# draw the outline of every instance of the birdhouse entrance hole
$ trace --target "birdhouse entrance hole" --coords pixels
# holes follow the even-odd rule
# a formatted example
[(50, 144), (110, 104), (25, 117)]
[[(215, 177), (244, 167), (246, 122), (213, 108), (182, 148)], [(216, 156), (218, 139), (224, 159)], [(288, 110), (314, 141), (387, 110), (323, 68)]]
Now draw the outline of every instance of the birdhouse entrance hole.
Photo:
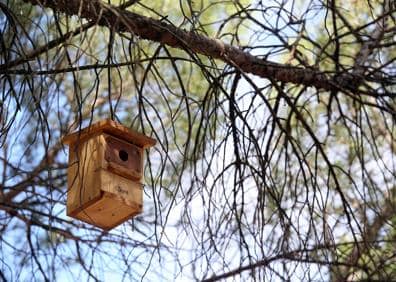
[(119, 156), (122, 161), (126, 162), (128, 159), (128, 153), (126, 151), (122, 150), (119, 151)]

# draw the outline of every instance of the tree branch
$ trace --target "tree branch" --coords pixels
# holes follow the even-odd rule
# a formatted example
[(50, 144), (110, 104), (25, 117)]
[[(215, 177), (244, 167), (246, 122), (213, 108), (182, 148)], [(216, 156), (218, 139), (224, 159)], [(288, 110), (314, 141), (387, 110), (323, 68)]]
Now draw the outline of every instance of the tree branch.
[(101, 1), (95, 0), (91, 1), (85, 0), (23, 0), (32, 4), (54, 9), (56, 11), (65, 13), (68, 15), (75, 15), (111, 29), (117, 32), (131, 32), (142, 38), (180, 49), (187, 49), (199, 54), (222, 60), (225, 62), (232, 61), (244, 72), (254, 74), (263, 78), (270, 78), (278, 81), (316, 87), (316, 88), (328, 90), (342, 90), (337, 84), (333, 82), (332, 78), (323, 73), (313, 69), (297, 67), (270, 62), (254, 56), (238, 48), (225, 43), (217, 39), (213, 39), (193, 32), (189, 32), (162, 21), (150, 18), (106, 4)]
[(385, 0), (383, 6), (384, 4), (382, 15), (379, 21), (375, 23), (376, 25), (375, 29), (372, 34), (370, 39), (366, 40), (362, 45), (360, 49), (355, 58), (353, 69), (351, 76), (353, 78), (349, 81), (346, 81), (347, 84), (352, 83), (356, 88), (363, 82), (364, 78), (364, 73), (367, 69), (365, 65), (370, 56), (379, 45), (384, 36), (388, 20), (391, 14), (391, 5), (388, 0)]

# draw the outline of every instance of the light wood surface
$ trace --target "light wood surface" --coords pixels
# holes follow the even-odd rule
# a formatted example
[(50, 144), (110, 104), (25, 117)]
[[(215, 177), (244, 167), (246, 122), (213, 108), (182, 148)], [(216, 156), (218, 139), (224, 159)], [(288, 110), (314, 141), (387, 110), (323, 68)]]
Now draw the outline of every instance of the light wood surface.
[(129, 142), (145, 149), (155, 145), (156, 144), (156, 140), (137, 132), (122, 125), (112, 120), (103, 120), (91, 125), (91, 126), (71, 134), (66, 135), (61, 141), (65, 144), (72, 144), (78, 142), (84, 142), (84, 140), (88, 139), (95, 135), (98, 135), (102, 133), (108, 133), (108, 134), (119, 138), (127, 142)]
[(120, 128), (117, 129), (118, 135), (110, 135), (113, 131), (109, 130), (103, 131), (109, 124), (113, 126), (112, 122), (106, 121), (88, 129), (68, 136), (64, 139), (69, 146), (68, 188), (67, 203), (67, 215), (107, 230), (112, 228), (140, 213), (143, 206), (143, 186), (141, 182), (143, 175), (143, 148), (144, 144), (148, 145), (146, 137), (140, 139), (136, 142), (130, 142), (132, 137), (128, 131), (129, 139), (125, 140), (120, 132)]

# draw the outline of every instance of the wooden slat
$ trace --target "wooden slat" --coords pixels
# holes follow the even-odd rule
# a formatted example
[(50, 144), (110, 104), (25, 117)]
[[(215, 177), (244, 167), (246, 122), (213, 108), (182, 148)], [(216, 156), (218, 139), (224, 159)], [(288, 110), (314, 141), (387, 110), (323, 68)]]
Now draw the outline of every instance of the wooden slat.
[(100, 168), (103, 167), (104, 149), (105, 142), (103, 136), (97, 136), (93, 138), (77, 147), (72, 146), (69, 151), (68, 185), (67, 209), (69, 213), (73, 213), (74, 210), (84, 205), (91, 200), (99, 197), (100, 193), (101, 179), (98, 173)]
[(86, 140), (93, 136), (103, 133), (107, 133), (114, 136), (143, 148), (148, 148), (156, 144), (156, 140), (137, 132), (122, 125), (112, 120), (106, 119), (108, 120), (103, 120), (91, 125), (91, 126), (71, 134), (64, 136), (62, 140), (63, 143), (71, 145), (77, 142), (81, 143), (81, 142)]
[(106, 170), (101, 170), (101, 183), (102, 181), (101, 189), (106, 192), (111, 193), (124, 199), (128, 201), (128, 202), (132, 202), (141, 207), (143, 203), (142, 192), (142, 184), (128, 179), (126, 178), (110, 172)]

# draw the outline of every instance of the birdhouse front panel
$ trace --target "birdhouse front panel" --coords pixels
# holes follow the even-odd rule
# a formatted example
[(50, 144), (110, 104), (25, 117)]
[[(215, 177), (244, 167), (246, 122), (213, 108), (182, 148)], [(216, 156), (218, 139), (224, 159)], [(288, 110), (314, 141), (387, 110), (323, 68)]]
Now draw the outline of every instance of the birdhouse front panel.
[(89, 200), (84, 206), (71, 212), (70, 215), (81, 220), (108, 230), (118, 225), (128, 219), (138, 214), (142, 211), (143, 193), (142, 184), (135, 182), (113, 173), (102, 169), (100, 169), (93, 174), (95, 175), (98, 187), (100, 187), (100, 197)]
[(107, 168), (115, 173), (131, 179), (139, 181), (142, 177), (142, 172), (143, 166), (142, 158), (143, 150), (137, 146), (123, 141), (110, 135), (104, 135), (106, 144), (105, 151), (105, 159)]
[(67, 201), (67, 215), (79, 219), (107, 230), (112, 228), (141, 212), (143, 201), (143, 186), (141, 182), (143, 175), (143, 148), (155, 145), (155, 140), (130, 130), (112, 121), (103, 121), (77, 133), (69, 135), (64, 138), (64, 143), (69, 144), (68, 190)]

